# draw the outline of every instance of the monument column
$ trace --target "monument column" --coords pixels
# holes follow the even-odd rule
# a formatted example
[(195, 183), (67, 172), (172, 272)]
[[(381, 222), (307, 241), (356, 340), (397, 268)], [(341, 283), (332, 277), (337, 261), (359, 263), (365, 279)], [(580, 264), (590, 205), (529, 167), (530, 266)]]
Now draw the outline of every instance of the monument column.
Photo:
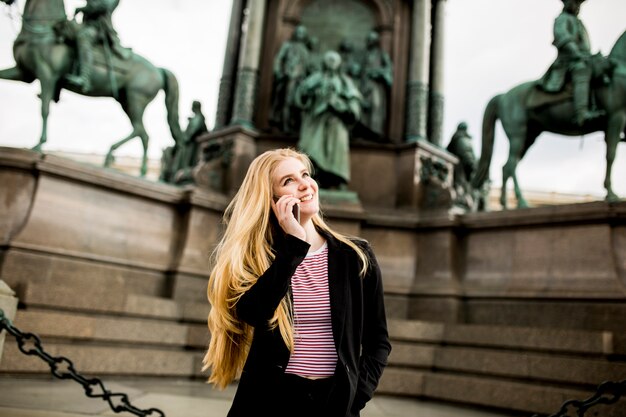
[(227, 125), (233, 101), (233, 84), (237, 63), (237, 58), (239, 50), (239, 41), (241, 33), (241, 29), (243, 10), (243, 0), (233, 0), (226, 48), (223, 66), (222, 76), (220, 82), (218, 101), (215, 123), (215, 129), (223, 127)]
[(444, 45), (445, 23), (445, 14), (446, 0), (434, 0), (435, 5), (433, 18), (431, 56), (430, 77), (430, 91), (429, 114), (428, 137), (430, 142), (438, 146), (442, 146), (444, 106)]
[(405, 136), (407, 141), (412, 142), (426, 139), (428, 100), (429, 62), (430, 49), (431, 13), (430, 0), (414, 0), (411, 23), (411, 37), (409, 70), (407, 90)]
[(255, 127), (252, 120), (253, 116), (259, 75), (258, 73), (261, 50), (263, 24), (266, 7), (266, 0), (249, 0), (244, 15), (244, 22), (242, 26), (242, 32), (239, 57), (239, 62), (235, 92), (235, 98), (232, 118), (230, 123), (234, 125), (239, 125), (251, 128)]

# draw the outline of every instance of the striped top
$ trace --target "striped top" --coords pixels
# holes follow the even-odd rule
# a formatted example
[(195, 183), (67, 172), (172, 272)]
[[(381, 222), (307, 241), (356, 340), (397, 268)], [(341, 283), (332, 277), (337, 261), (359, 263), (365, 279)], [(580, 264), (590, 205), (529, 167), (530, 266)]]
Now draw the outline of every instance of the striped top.
[(294, 351), (291, 355), (285, 372), (307, 377), (331, 377), (334, 373), (338, 358), (334, 342), (332, 330), (328, 275), (328, 249), (326, 242), (321, 248), (308, 254), (301, 264), (297, 268), (291, 279), (291, 285), (293, 297), (294, 325)]

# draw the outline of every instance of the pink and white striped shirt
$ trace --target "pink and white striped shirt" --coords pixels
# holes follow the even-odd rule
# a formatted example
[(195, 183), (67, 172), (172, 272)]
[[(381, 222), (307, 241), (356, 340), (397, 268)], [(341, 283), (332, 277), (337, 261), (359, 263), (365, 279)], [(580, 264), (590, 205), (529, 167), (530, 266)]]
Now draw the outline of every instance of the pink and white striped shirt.
[(291, 279), (291, 285), (293, 297), (294, 327), (294, 351), (291, 355), (285, 372), (308, 377), (331, 377), (334, 373), (338, 358), (334, 342), (332, 331), (330, 300), (328, 278), (328, 248), (325, 243), (321, 248), (308, 254), (303, 261), (297, 268)]

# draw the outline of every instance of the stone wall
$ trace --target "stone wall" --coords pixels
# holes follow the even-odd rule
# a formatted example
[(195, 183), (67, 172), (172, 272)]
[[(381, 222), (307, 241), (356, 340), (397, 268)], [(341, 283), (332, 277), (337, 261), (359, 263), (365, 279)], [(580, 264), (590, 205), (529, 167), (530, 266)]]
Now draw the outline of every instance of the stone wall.
[(396, 305), (402, 317), (414, 319), (466, 323), (552, 327), (600, 330), (604, 329), (619, 330), (626, 328), (626, 237), (626, 203), (593, 202), (589, 203), (500, 212), (426, 218), (415, 215), (397, 213), (393, 216), (370, 211), (361, 227), (362, 235), (372, 242), (385, 273), (385, 283), (392, 306)]
[[(330, 224), (341, 230), (370, 240), (383, 272), (393, 352), (379, 391), (528, 412), (553, 412), (568, 398), (585, 398), (602, 379), (618, 379), (626, 369), (626, 342), (623, 336), (626, 323), (626, 203), (590, 203), (503, 212), (456, 215), (367, 203), (377, 195), (371, 192), (358, 213), (330, 206), (324, 210)], [(70, 357), (80, 372), (98, 375), (154, 375), (180, 377), (202, 377), (201, 360), (208, 342), (206, 287), (209, 271), (209, 255), (221, 232), (221, 215), (229, 200), (224, 195), (195, 188), (182, 188), (146, 181), (102, 168), (23, 150), (0, 147), (0, 278), (19, 294), (20, 304), (14, 323), (24, 331), (39, 334), (48, 353)], [(37, 358), (23, 356), (13, 343), (7, 343), (0, 368), (4, 374), (47, 373), (46, 365)], [(355, 157), (365, 171), (370, 160), (388, 166), (394, 154), (371, 155), (363, 147)]]

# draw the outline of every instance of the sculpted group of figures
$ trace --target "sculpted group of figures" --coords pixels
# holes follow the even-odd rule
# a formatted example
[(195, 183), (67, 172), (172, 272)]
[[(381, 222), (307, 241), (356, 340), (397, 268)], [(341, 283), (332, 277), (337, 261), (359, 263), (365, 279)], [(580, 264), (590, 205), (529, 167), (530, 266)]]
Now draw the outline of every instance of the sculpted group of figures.
[(375, 138), (383, 135), (388, 109), (387, 103), (392, 80), (392, 63), (387, 53), (381, 49), (379, 35), (373, 31), (367, 35), (365, 52), (355, 51), (349, 42), (343, 41), (337, 51), (326, 51), (320, 59), (316, 50), (318, 42), (315, 37), (309, 36), (305, 27), (301, 25), (296, 27), (291, 38), (283, 44), (274, 60), (274, 76), (271, 123), (283, 132), (299, 135), (298, 148), (310, 156), (316, 168), (318, 180), (322, 188), (335, 189), (344, 189), (350, 178), (349, 149), (350, 131), (357, 124), (368, 130)]

